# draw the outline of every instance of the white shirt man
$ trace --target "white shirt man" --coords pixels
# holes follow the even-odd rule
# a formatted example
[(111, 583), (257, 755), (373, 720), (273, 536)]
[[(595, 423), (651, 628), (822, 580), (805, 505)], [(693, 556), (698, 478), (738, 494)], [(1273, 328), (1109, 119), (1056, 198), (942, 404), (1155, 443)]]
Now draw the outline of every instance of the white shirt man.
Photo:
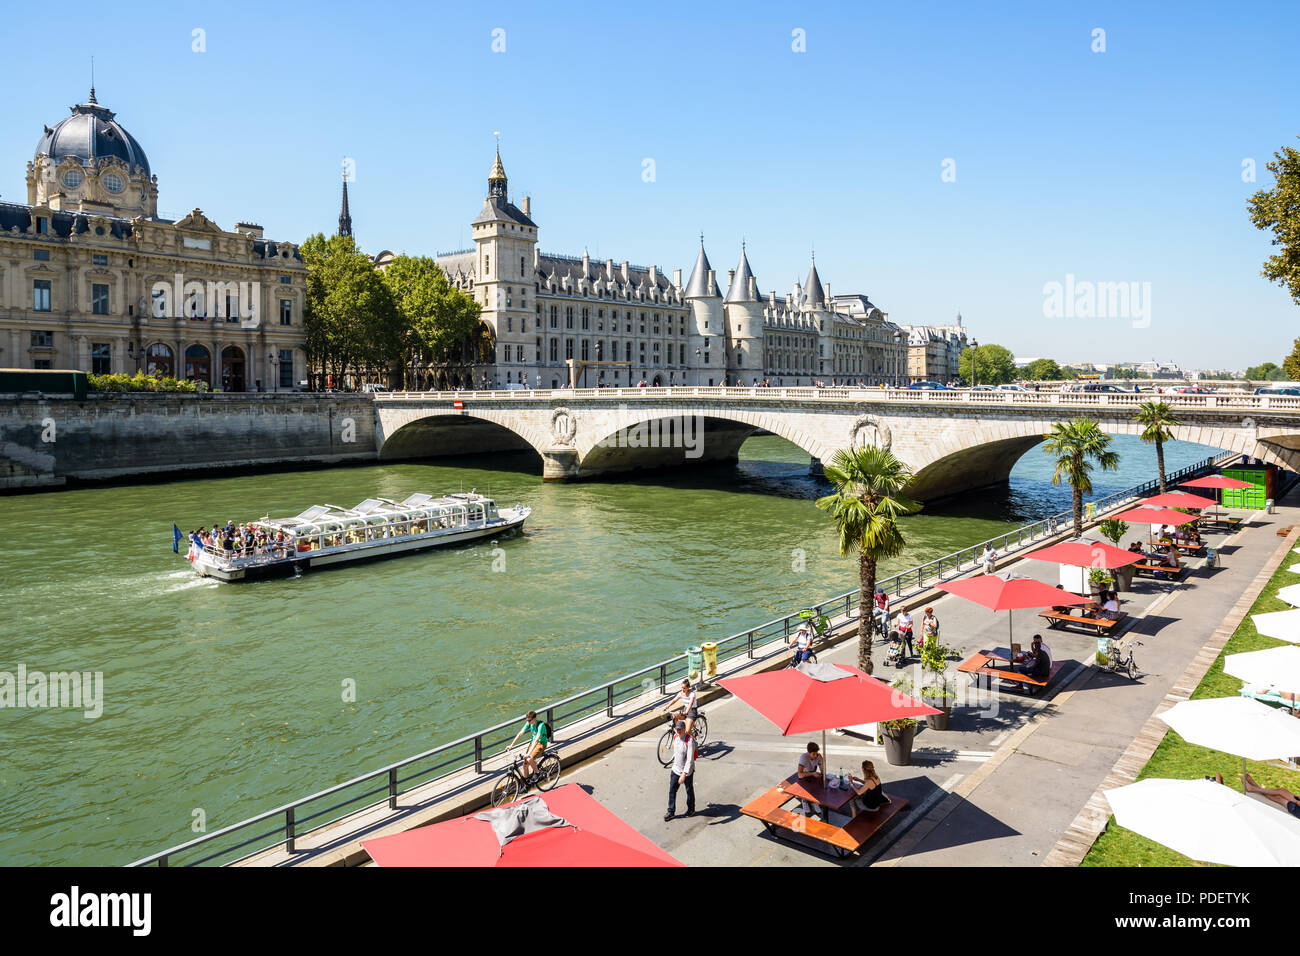
[(693, 783), (693, 775), (696, 752), (695, 739), (685, 732), (685, 723), (680, 721), (676, 724), (673, 745), (673, 761), (670, 771), (670, 785), (667, 812), (663, 820), (668, 821), (675, 817), (676, 796), (679, 786), (685, 784), (687, 799), (686, 817), (692, 816), (695, 811), (695, 799)]
[(996, 553), (990, 544), (986, 544), (982, 554), (983, 570), (985, 574), (992, 574), (995, 569), (995, 561)]

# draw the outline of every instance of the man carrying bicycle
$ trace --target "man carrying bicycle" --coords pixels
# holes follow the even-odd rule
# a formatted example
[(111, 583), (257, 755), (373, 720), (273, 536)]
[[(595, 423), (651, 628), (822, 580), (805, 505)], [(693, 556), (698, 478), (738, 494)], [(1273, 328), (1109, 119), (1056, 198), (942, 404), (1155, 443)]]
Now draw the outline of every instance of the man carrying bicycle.
[(523, 758), (523, 772), (525, 779), (531, 783), (537, 772), (537, 760), (550, 742), (550, 729), (546, 722), (540, 719), (535, 711), (530, 710), (526, 716), (526, 722), (517, 733), (507, 750), (507, 755), (511, 752), (521, 736), (527, 733), (532, 738), (526, 746)]
[(698, 716), (698, 696), (688, 679), (683, 679), (679, 692), (668, 705), (665, 709), (665, 714), (672, 714), (677, 708), (681, 708), (681, 718), (685, 720), (686, 726), (686, 734), (691, 736), (695, 721)]

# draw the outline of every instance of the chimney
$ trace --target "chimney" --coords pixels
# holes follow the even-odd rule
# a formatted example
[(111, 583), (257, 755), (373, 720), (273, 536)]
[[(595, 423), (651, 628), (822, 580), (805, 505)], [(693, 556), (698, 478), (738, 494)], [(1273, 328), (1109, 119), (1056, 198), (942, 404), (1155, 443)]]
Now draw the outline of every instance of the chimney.
[(757, 300), (757, 293), (756, 280), (754, 276), (750, 275), (748, 282), (748, 298), (751, 300)]
[(824, 285), (824, 293), (827, 306), (829, 310), (834, 311), (833, 304), (833, 299), (831, 291), (831, 286), (829, 282), (825, 282)]
[(622, 278), (625, 283), (630, 282), (630, 274), (629, 263), (627, 260), (623, 260), (620, 267)]
[(653, 286), (657, 285), (657, 266), (652, 264), (648, 269), (648, 276), (650, 285)]
[(682, 288), (682, 271), (680, 268), (674, 270), (673, 277), (673, 284), (675, 288), (680, 289)]
[(608, 280), (612, 281), (614, 277), (614, 270), (612, 258), (607, 258), (605, 264), (606, 272), (606, 276)]
[(244, 222), (240, 222), (236, 224), (235, 231), (241, 234), (257, 238), (263, 238), (263, 227), (256, 224)]
[(735, 273), (735, 269), (728, 269), (728, 287), (729, 289), (734, 279)]
[(589, 265), (590, 267), (590, 261), (588, 253), (585, 248), (582, 259), (582, 273), (584, 278), (590, 277)]
[(708, 271), (708, 288), (713, 288), (716, 283), (716, 272), (713, 268)]
[(521, 209), (525, 216), (531, 217), (531, 196), (523, 196)]

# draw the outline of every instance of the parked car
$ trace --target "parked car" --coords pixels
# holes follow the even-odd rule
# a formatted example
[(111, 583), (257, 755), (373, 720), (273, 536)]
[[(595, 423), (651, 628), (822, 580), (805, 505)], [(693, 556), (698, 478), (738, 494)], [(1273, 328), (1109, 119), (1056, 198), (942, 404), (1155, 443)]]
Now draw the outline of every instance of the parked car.
[(971, 391), (979, 391), (983, 392), (988, 391), (990, 392), (999, 390), (993, 386), (989, 385), (977, 385), (972, 387)]
[(918, 381), (910, 384), (907, 388), (915, 390), (950, 390), (947, 385), (932, 381)]
[(1090, 393), (1104, 392), (1105, 393), (1127, 393), (1126, 390), (1116, 385), (1108, 383), (1090, 382), (1076, 382), (1068, 384), (1062, 388), (1062, 392), (1079, 393), (1083, 392)]
[(1024, 392), (1030, 391), (1025, 387), (1017, 383), (1003, 383), (995, 387), (999, 391)]
[(1215, 390), (1201, 386), (1180, 386), (1173, 390), (1173, 394), (1216, 394)]
[(1256, 388), (1254, 394), (1262, 395), (1300, 396), (1300, 386), (1265, 386)]
[(390, 391), (388, 387), (385, 385), (377, 383), (367, 383), (362, 386), (361, 391), (364, 393), (378, 393)]

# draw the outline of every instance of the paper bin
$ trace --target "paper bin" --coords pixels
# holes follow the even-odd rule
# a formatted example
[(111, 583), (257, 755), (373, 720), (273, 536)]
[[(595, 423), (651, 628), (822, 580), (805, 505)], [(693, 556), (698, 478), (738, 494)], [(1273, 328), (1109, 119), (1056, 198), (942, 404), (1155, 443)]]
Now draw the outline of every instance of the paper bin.
[(704, 676), (710, 680), (716, 677), (717, 673), (717, 644), (714, 642), (706, 642), (701, 645), (704, 667)]
[(694, 683), (702, 678), (702, 649), (698, 646), (694, 646), (687, 649), (688, 678)]

